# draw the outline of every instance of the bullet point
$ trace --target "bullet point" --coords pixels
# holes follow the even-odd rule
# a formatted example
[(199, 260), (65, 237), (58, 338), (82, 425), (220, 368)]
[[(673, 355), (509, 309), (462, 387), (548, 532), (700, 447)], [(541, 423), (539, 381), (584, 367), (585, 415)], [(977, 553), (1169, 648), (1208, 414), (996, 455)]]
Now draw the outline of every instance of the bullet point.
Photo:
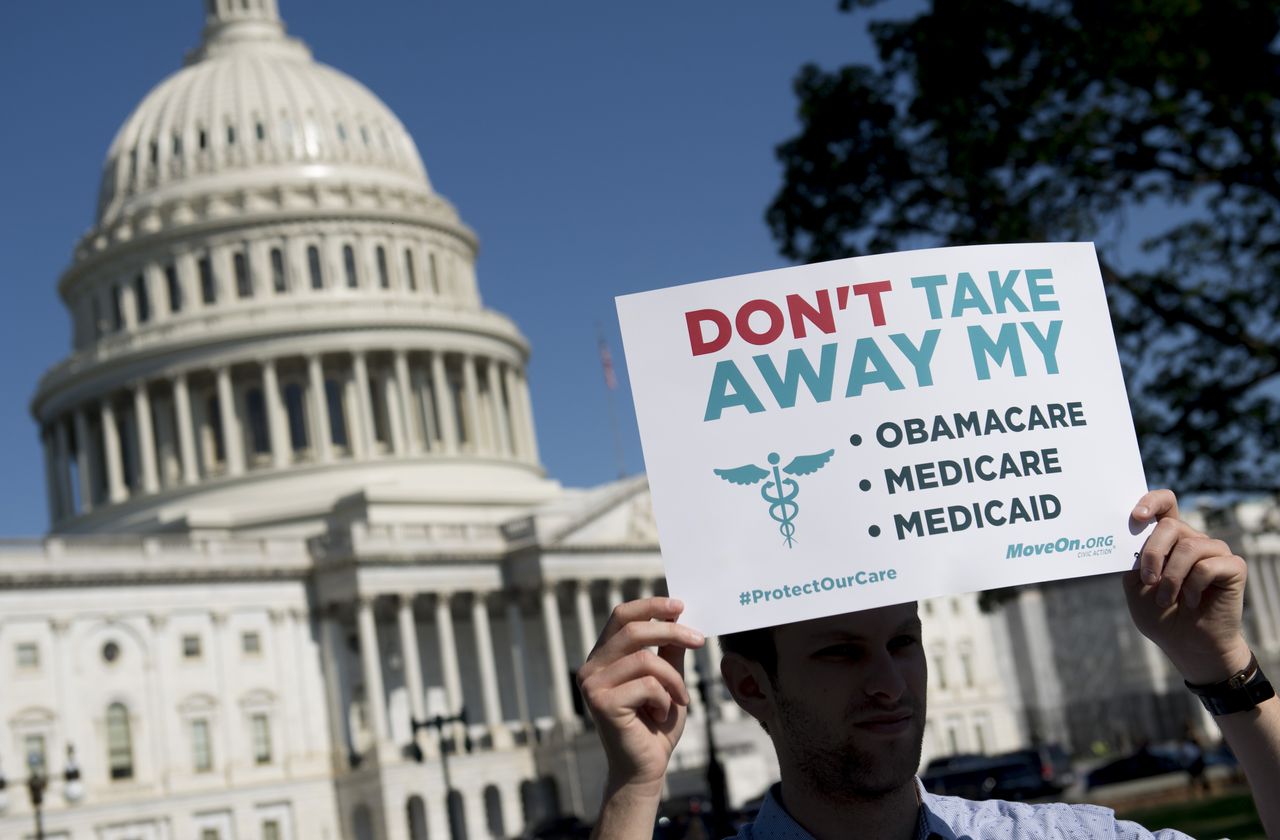
[(849, 439), (851, 445), (855, 446), (859, 446), (862, 442), (862, 437), (857, 434), (853, 434)]
[(880, 527), (876, 525), (869, 526), (868, 533), (873, 537), (877, 537), (880, 535), (881, 531)]
[(864, 479), (859, 482), (859, 488), (863, 491), (870, 491), (872, 486), (871, 481)]

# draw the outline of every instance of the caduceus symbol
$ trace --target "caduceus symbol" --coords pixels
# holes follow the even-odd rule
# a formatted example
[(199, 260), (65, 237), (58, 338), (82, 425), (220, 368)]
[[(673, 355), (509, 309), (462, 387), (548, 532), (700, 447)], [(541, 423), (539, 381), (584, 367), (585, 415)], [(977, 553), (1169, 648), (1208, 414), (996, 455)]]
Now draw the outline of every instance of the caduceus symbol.
[(783, 478), (783, 473), (789, 476), (802, 476), (814, 473), (827, 464), (834, 454), (834, 448), (818, 454), (796, 456), (785, 466), (779, 468), (780, 456), (775, 451), (768, 455), (769, 470), (753, 464), (727, 469), (712, 469), (716, 475), (731, 483), (745, 486), (752, 485), (772, 475), (772, 480), (764, 483), (761, 488), (761, 495), (769, 504), (769, 514), (779, 525), (779, 529), (788, 548), (793, 546), (796, 527), (794, 521), (800, 508), (795, 500), (799, 492), (798, 483), (792, 478)]

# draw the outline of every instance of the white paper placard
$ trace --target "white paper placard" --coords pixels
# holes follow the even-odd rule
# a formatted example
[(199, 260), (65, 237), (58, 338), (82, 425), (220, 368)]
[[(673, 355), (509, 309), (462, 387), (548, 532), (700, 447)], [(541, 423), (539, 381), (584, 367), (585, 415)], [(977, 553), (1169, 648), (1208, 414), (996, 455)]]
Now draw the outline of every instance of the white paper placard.
[(934, 596), (1127, 569), (1145, 536), (1131, 531), (1128, 514), (1146, 486), (1094, 247), (1091, 242), (957, 247), (862, 257), (703, 282), (619, 297), (617, 305), (669, 589), (687, 605), (684, 621), (709, 634), (729, 632)]

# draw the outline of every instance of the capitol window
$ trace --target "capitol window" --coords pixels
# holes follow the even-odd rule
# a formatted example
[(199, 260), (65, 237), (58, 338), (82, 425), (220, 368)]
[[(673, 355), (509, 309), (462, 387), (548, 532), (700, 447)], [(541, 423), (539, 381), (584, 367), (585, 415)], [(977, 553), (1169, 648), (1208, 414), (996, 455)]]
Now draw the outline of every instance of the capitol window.
[(405, 269), (407, 286), (410, 291), (416, 291), (417, 286), (416, 281), (416, 274), (413, 253), (411, 249), (406, 248), (404, 252), (405, 262)]
[(346, 283), (349, 288), (358, 288), (358, 279), (354, 251), (351, 245), (343, 245), (343, 253), (344, 267), (346, 278)]
[(37, 644), (33, 642), (20, 642), (15, 647), (15, 655), (17, 667), (21, 670), (28, 671), (38, 670), (40, 664), (39, 649)]
[(122, 703), (115, 703), (107, 708), (106, 725), (108, 752), (108, 763), (111, 780), (126, 780), (134, 777), (131, 729), (128, 710)]
[(310, 245), (307, 249), (308, 268), (309, 272), (311, 287), (313, 289), (323, 289), (323, 278), (319, 250), (315, 245)]
[(216, 289), (210, 256), (206, 254), (199, 259), (198, 266), (201, 288), (202, 302), (207, 305), (216, 303)]
[(272, 272), (273, 288), (275, 292), (282, 293), (287, 291), (287, 281), (284, 263), (284, 256), (281, 248), (272, 248), (270, 254), (271, 268)]
[(266, 820), (262, 822), (261, 830), (261, 836), (262, 840), (281, 840), (281, 836), (280, 823), (275, 820)]
[(243, 251), (237, 251), (233, 257), (233, 264), (239, 298), (247, 298), (252, 297), (253, 291), (251, 278), (246, 257)]
[(382, 289), (388, 289), (390, 285), (388, 268), (387, 264), (385, 248), (379, 244), (376, 248), (375, 253), (380, 285)]
[(246, 631), (241, 635), (242, 651), (246, 656), (259, 656), (261, 653), (261, 638), (259, 633), (255, 631)]
[(46, 740), (44, 734), (25, 734), (22, 739), (23, 756), (28, 766), (43, 771), (46, 767), (47, 755)]
[(144, 274), (140, 274), (135, 277), (134, 284), (134, 289), (137, 317), (138, 323), (146, 323), (150, 318), (150, 303)]
[(175, 313), (180, 312), (182, 307), (182, 295), (175, 264), (169, 263), (165, 269), (165, 274), (170, 306), (170, 312)]
[(184, 659), (197, 659), (201, 657), (202, 653), (201, 638), (197, 635), (190, 634), (182, 636), (181, 643), (182, 654)]
[(193, 766), (195, 773), (203, 773), (213, 771), (213, 759), (209, 723), (207, 719), (198, 718), (190, 721), (190, 733), (192, 748)]
[(111, 302), (112, 300), (112, 316), (113, 330), (118, 332), (123, 329), (124, 323), (122, 293), (122, 288), (118, 285), (114, 285), (112, 289)]
[(284, 400), (286, 409), (291, 449), (296, 452), (308, 448), (308, 440), (306, 426), (303, 389), (297, 382), (286, 384), (284, 391)]
[(264, 395), (260, 388), (252, 388), (247, 391), (245, 398), (252, 451), (253, 455), (269, 455), (271, 447), (267, 423)]
[(226, 137), (228, 145), (235, 145), (236, 141), (236, 129), (234, 124), (228, 123), (226, 127)]
[(198, 146), (200, 150), (205, 150), (208, 145), (208, 139), (207, 132), (202, 126), (198, 131)]
[(271, 764), (272, 758), (270, 724), (268, 716), (263, 713), (257, 713), (252, 715), (250, 719), (254, 760), (257, 765)]

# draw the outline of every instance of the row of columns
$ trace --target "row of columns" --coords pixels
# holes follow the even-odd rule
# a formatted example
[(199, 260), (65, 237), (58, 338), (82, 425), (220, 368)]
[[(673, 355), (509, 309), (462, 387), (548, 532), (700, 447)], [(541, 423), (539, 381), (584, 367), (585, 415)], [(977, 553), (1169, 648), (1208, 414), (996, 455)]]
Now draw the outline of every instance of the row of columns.
[[(245, 381), (245, 365), (224, 365), (212, 370), (218, 417), (206, 417), (202, 404), (194, 405), (190, 379), (196, 372), (181, 372), (164, 381), (167, 411), (157, 412), (152, 397), (153, 381), (131, 385), (129, 429), (123, 429), (119, 418), (120, 394), (110, 394), (95, 405), (84, 405), (46, 425), (42, 433), (52, 522), (89, 511), (102, 501), (113, 504), (172, 485), (191, 485), (214, 474), (238, 476), (251, 467), (245, 445), (255, 418), (264, 422), (270, 457), (262, 466), (285, 468), (295, 460), (329, 464), (337, 458), (327, 384), (338, 378), (348, 454), (361, 460), (387, 453), (399, 456), (471, 454), (537, 463), (538, 456), (527, 382), (520, 367), (485, 356), (437, 351), (413, 352), (396, 348), (378, 377), (371, 376), (368, 351), (352, 351), (347, 369), (335, 370), (318, 354), (301, 357), (301, 374), (292, 381), (305, 395), (295, 419), (283, 401), (278, 358), (255, 362), (257, 376)], [(248, 417), (248, 393), (260, 386), (265, 418)], [(306, 434), (305, 454), (294, 449), (289, 424), (302, 424)], [(135, 475), (127, 485), (122, 441), (127, 433)], [(176, 469), (162, 470), (161, 450), (169, 454)], [(209, 438), (200, 448), (197, 434)]]
[(1249, 587), (1246, 593), (1252, 607), (1258, 642), (1261, 647), (1268, 652), (1280, 650), (1280, 555), (1261, 555), (1250, 559)]
[[(444, 694), (450, 715), (466, 707), (479, 709), (492, 746), (500, 749), (514, 742), (503, 713), (489, 609), (497, 591), (462, 593), (434, 592), (433, 614)], [(560, 730), (572, 732), (580, 724), (573, 703), (569, 655), (562, 618), (561, 586), (546, 584), (538, 592), (539, 615), (545, 634), (548, 673), (544, 675), (553, 719)], [(390, 744), (392, 727), (389, 718), (375, 603), (377, 596), (364, 595), (356, 601), (355, 619), (362, 677), (369, 706), (368, 719), (376, 745)], [(426, 720), (427, 712), (415, 613), (416, 593), (395, 594), (395, 628), (404, 665), (404, 682), (413, 719)], [(453, 612), (454, 602), (462, 598), (469, 599), (469, 616), (474, 639), (480, 698), (464, 698)], [(506, 600), (507, 623), (511, 631), (517, 710), (522, 723), (529, 724), (526, 665), (529, 661), (523, 636), (523, 617), (517, 596)], [(568, 583), (582, 658), (589, 654), (596, 642), (599, 629), (592, 599), (593, 581), (573, 581)], [(699, 680), (692, 655), (685, 657), (685, 676), (692, 700), (690, 711), (695, 717), (706, 713), (697, 690)], [(704, 654), (707, 668), (702, 674), (716, 681), (721, 651), (718, 637), (710, 637)], [(609, 610), (624, 601), (623, 580), (608, 580), (605, 595)], [(738, 707), (715, 692), (719, 718), (738, 718)], [(634, 596), (651, 597), (654, 593), (654, 580), (640, 579)], [(464, 736), (463, 724), (457, 724), (452, 734), (458, 744)], [(435, 744), (429, 739), (419, 744), (427, 754), (434, 751)], [(336, 645), (341, 634), (335, 631), (329, 644)], [(574, 670), (583, 663), (574, 661)]]

